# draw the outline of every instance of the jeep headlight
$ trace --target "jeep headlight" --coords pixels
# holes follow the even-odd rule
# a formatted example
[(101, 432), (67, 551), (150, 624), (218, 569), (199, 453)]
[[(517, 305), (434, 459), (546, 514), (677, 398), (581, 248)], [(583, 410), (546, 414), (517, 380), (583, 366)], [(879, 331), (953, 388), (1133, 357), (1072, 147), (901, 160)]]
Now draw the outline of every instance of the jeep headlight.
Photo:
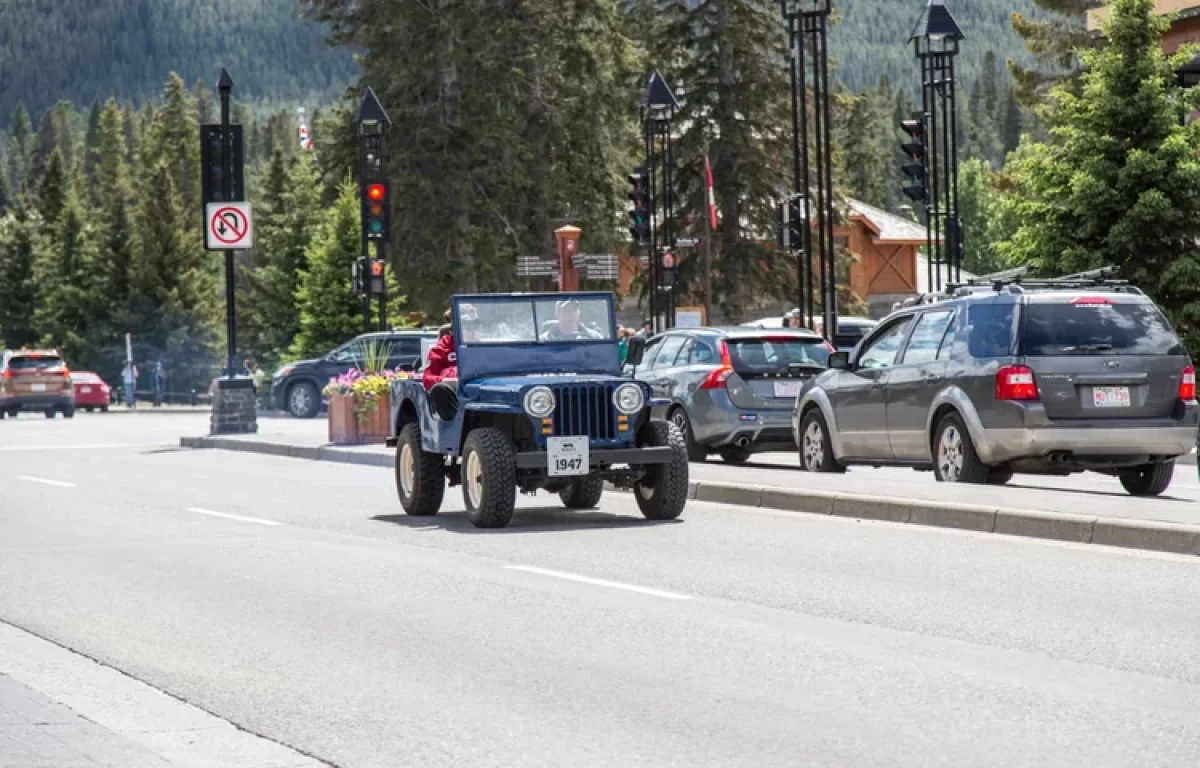
[(540, 386), (527, 391), (522, 402), (525, 412), (532, 417), (540, 419), (548, 417), (553, 411), (555, 407), (555, 398), (553, 393), (548, 387)]
[(640, 387), (632, 383), (624, 383), (616, 389), (613, 396), (613, 401), (618, 411), (624, 414), (633, 414), (641, 410), (645, 403), (644, 393)]

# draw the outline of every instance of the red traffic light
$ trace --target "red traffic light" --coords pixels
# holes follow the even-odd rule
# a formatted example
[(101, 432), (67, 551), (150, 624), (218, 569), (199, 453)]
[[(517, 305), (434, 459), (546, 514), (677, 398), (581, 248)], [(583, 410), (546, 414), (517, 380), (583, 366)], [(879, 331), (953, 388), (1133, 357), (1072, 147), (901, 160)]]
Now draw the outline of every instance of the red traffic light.
[(371, 273), (373, 277), (381, 277), (383, 274), (383, 262), (380, 260), (374, 260), (371, 264)]
[(367, 196), (370, 201), (381, 201), (385, 195), (385, 185), (376, 183), (368, 186), (367, 191)]
[(669, 269), (674, 267), (675, 263), (674, 255), (669, 252), (663, 253), (662, 262), (663, 267)]

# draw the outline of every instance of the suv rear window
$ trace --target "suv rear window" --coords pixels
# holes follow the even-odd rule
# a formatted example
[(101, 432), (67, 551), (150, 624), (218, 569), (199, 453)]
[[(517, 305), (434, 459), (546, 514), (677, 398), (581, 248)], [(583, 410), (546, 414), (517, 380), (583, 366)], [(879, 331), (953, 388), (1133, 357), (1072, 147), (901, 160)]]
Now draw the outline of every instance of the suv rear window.
[(1023, 309), (1021, 355), (1032, 357), (1089, 354), (1124, 355), (1184, 355), (1185, 351), (1176, 334), (1157, 308), (1147, 302), (1097, 303), (1076, 300), (1076, 303), (1029, 303)]
[(730, 339), (726, 341), (734, 370), (739, 374), (777, 372), (785, 371), (791, 364), (827, 366), (830, 351), (823, 339), (816, 338), (767, 337), (754, 339)]
[(11, 370), (18, 371), (33, 371), (39, 369), (60, 367), (64, 365), (63, 361), (60, 357), (52, 355), (45, 355), (43, 356), (14, 356), (9, 359), (7, 367)]

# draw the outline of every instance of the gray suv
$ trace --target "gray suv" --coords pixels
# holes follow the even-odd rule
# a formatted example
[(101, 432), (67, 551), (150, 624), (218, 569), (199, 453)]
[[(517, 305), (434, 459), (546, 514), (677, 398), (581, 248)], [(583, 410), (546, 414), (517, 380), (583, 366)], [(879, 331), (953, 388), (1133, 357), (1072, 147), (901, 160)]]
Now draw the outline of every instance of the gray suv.
[(803, 384), (824, 370), (832, 348), (822, 337), (806, 329), (764, 329), (738, 327), (730, 328), (696, 328), (672, 330), (648, 340), (644, 348), (631, 347), (629, 369), (634, 379), (650, 384), (655, 397), (670, 400), (670, 405), (652, 409), (653, 418), (670, 420), (682, 431), (691, 461), (704, 461), (710, 453), (718, 453), (726, 463), (738, 464), (747, 460), (753, 452), (793, 450), (791, 411)]
[(803, 468), (812, 472), (838, 472), (850, 464), (898, 464), (933, 470), (940, 481), (1003, 484), (1016, 472), (1060, 475), (1089, 470), (1117, 476), (1130, 495), (1161, 495), (1171, 482), (1175, 457), (1189, 452), (1196, 443), (1200, 412), (1196, 400), (1194, 367), (1178, 337), (1154, 304), (1138, 290), (1113, 280), (962, 286), (947, 301), (900, 310), (887, 318), (851, 353), (832, 354), (828, 371), (807, 384), (796, 400), (792, 424)]

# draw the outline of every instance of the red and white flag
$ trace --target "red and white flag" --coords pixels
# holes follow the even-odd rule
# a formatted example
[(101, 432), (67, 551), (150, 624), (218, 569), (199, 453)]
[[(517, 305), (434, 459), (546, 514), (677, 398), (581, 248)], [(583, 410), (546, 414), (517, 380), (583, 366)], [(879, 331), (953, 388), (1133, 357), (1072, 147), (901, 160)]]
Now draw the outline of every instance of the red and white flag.
[(715, 231), (718, 226), (717, 208), (715, 203), (714, 184), (711, 166), (708, 154), (706, 152), (705, 157), (705, 169), (706, 179), (705, 183), (707, 192), (708, 213), (710, 229)]

